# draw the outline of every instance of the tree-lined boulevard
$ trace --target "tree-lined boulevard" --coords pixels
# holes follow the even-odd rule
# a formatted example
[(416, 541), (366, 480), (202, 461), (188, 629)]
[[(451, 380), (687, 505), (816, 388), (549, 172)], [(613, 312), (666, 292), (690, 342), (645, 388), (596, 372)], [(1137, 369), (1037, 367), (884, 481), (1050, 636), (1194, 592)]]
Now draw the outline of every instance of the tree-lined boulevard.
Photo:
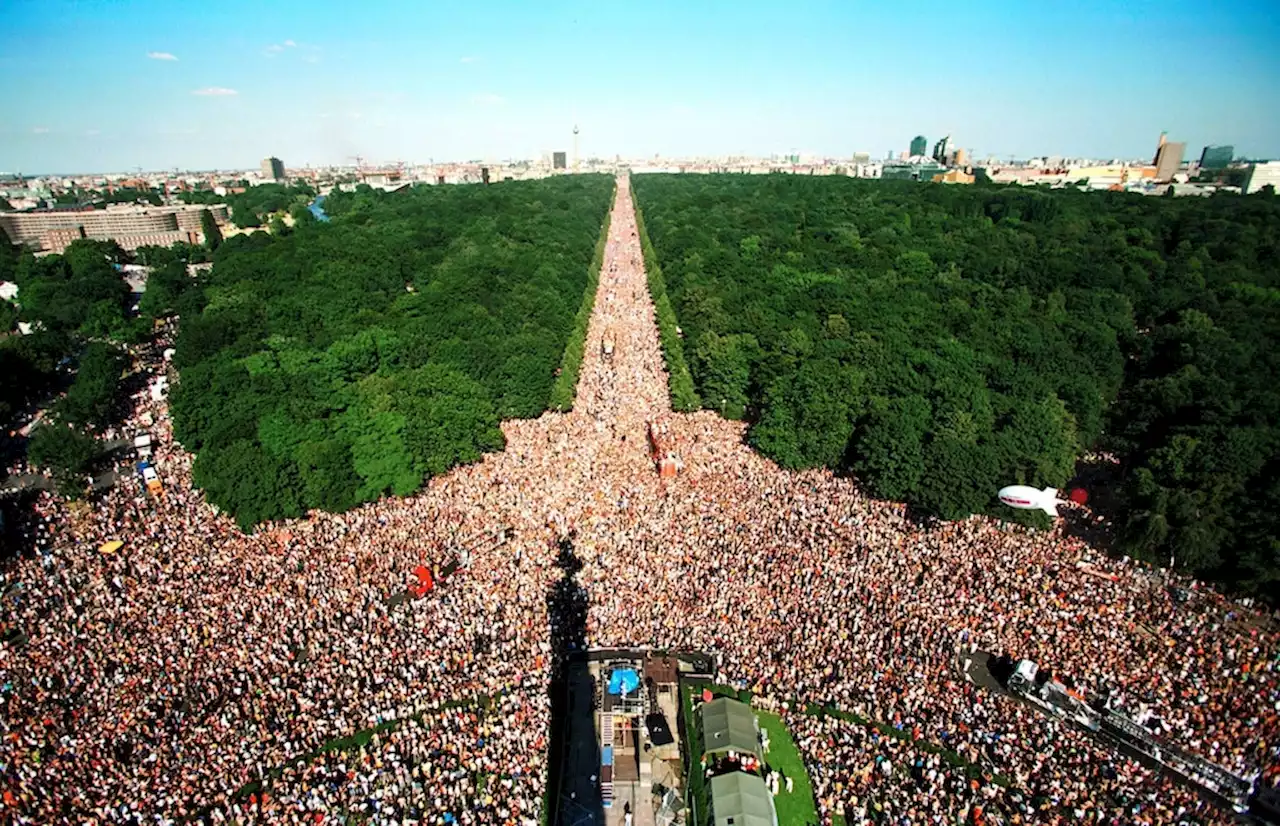
[[(271, 522), (248, 534), (193, 486), (192, 454), (175, 440), (167, 403), (143, 395), (122, 426), (135, 429), (150, 415), (164, 498), (119, 485), (74, 520), (61, 499), (41, 493), (34, 518), (19, 526), (35, 550), (5, 568), (0, 664), (5, 680), (0, 736), (4, 811), (15, 823), (158, 823), (196, 818), (211, 823), (415, 822), (533, 826), (544, 812), (550, 711), (547, 680), (561, 651), (556, 560), (567, 542), (579, 561), (587, 644), (713, 651), (720, 681), (750, 689), (791, 728), (809, 770), (822, 823), (926, 822), (1167, 824), (1228, 822), (1229, 816), (1073, 729), (974, 687), (955, 668), (956, 654), (981, 648), (1033, 659), (1085, 692), (1107, 691), (1116, 706), (1157, 716), (1166, 737), (1228, 768), (1276, 782), (1279, 638), (1264, 617), (1178, 576), (1110, 557), (1059, 526), (1039, 531), (979, 516), (931, 525), (912, 521), (901, 503), (871, 497), (852, 479), (821, 468), (787, 470), (747, 446), (748, 426), (709, 410), (674, 414), (629, 180), (620, 177), (571, 411), (542, 413), (500, 396), (502, 449), (424, 476), (417, 492)], [(261, 331), (247, 314), (178, 342), (181, 385), (199, 375), (198, 343), (212, 356)], [(235, 292), (273, 252), (251, 236), (223, 244), (264, 247), (212, 276), (204, 318), (245, 305)], [(303, 302), (268, 322), (331, 348), (359, 328), (306, 323)], [(442, 569), (465, 551), (468, 563), (419, 599), (399, 599), (417, 566)], [(656, 419), (684, 466), (674, 479), (660, 479), (647, 440)], [(699, 340), (671, 268), (661, 270), (686, 341)], [(339, 205), (321, 232), (358, 232), (364, 204)], [(296, 272), (346, 301), (346, 287), (315, 261)], [(296, 377), (316, 362), (300, 355), (260, 367)], [(255, 431), (287, 443), (306, 419), (262, 426)], [(645, 224), (661, 257), (664, 242), (646, 205)], [(796, 702), (848, 713), (805, 715)], [(937, 758), (941, 746), (964, 759), (959, 767)], [(566, 307), (566, 341), (582, 291)], [(398, 272), (386, 295), (409, 294)], [(159, 353), (148, 349), (145, 364), (163, 372)]]

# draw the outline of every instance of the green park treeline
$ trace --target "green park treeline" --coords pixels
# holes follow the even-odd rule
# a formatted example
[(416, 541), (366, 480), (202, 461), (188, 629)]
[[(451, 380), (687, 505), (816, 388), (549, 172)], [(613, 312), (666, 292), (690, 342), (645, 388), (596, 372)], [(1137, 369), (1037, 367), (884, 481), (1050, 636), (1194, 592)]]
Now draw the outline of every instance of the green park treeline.
[(418, 187), (389, 194), (363, 187), (352, 193), (334, 193), (325, 201), (331, 222), (301, 221), (291, 233), (232, 236), (220, 245), (203, 286), (202, 312), (183, 318), (174, 361), (181, 373), (171, 401), (176, 437), (196, 455), (192, 476), (211, 501), (233, 513), (242, 525), (301, 514), (312, 508), (338, 512), (387, 494), (409, 495), (429, 477), (503, 447), (500, 419), (537, 416), (552, 404), (555, 376), (573, 334), (614, 185), (608, 176), (563, 176), (544, 180), (471, 187)]
[[(875, 495), (908, 502), (918, 513), (951, 519), (982, 511), (1013, 517), (993, 496), (1005, 484), (1064, 487), (1086, 454), (1106, 454), (1103, 493), (1123, 550), (1255, 593), (1274, 595), (1280, 564), (1280, 356), (1280, 205), (1273, 196), (1151, 197), (1123, 193), (923, 184), (802, 176), (644, 175), (633, 178), (656, 301), (670, 304), (658, 313), (676, 406), (700, 405), (750, 422), (749, 443), (787, 468), (823, 466), (854, 474)], [(678, 388), (686, 359), (691, 386)]]
[(597, 292), (611, 218), (611, 212), (607, 212), (596, 245), (594, 256), (587, 272), (588, 279), (569, 339), (564, 349), (560, 367), (552, 387), (549, 408), (565, 413), (572, 409), (579, 375), (585, 354), (585, 342)]

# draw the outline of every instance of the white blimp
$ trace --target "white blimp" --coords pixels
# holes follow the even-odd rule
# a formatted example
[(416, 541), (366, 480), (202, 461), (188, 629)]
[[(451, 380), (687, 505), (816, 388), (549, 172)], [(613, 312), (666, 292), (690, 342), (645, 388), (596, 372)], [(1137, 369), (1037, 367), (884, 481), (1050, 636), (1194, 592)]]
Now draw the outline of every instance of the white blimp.
[(1056, 506), (1064, 502), (1057, 498), (1058, 489), (1048, 488), (1040, 490), (1027, 486), (1017, 485), (1002, 488), (998, 492), (998, 499), (1003, 503), (1011, 507), (1021, 509), (1039, 509), (1052, 516), (1057, 516)]

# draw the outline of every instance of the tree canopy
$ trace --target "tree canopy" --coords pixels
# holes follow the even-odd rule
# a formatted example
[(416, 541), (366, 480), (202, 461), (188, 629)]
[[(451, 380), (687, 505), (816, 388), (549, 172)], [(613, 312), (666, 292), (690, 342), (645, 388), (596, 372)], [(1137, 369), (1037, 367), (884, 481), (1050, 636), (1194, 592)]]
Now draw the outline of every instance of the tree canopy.
[(273, 214), (289, 212), (292, 207), (307, 203), (317, 195), (315, 189), (305, 182), (291, 184), (263, 184), (246, 188), (243, 192), (220, 196), (212, 190), (193, 190), (179, 193), (179, 199), (188, 204), (226, 204), (229, 208), (232, 223), (241, 228), (253, 228), (263, 226)]
[(125, 188), (116, 188), (110, 192), (102, 192), (94, 193), (90, 196), (95, 208), (104, 208), (109, 204), (128, 204), (143, 203), (158, 206), (163, 204), (163, 196), (161, 191), (150, 188)]
[(88, 474), (94, 461), (101, 454), (102, 446), (96, 438), (58, 423), (41, 423), (32, 434), (28, 455), (32, 465), (50, 469), (59, 492), (70, 498), (78, 498), (88, 486)]
[(1149, 198), (1133, 194), (875, 182), (831, 177), (643, 175), (633, 179), (651, 267), (656, 264), (683, 335), (663, 345), (686, 361), (701, 405), (750, 422), (750, 443), (786, 467), (826, 466), (856, 473), (870, 490), (945, 519), (1000, 509), (993, 495), (1002, 484), (1065, 485), (1084, 451), (1106, 450), (1119, 458), (1118, 504), (1124, 549), (1260, 592), (1275, 587), (1280, 557), (1280, 393), (1274, 386), (1280, 325), (1280, 204), (1261, 197)]
[(94, 341), (88, 344), (80, 356), (74, 380), (65, 395), (54, 407), (55, 416), (62, 421), (78, 427), (100, 429), (113, 422), (116, 402), (122, 376), (128, 364), (128, 359), (119, 351), (109, 344)]
[(198, 314), (203, 305), (201, 282), (187, 274), (187, 262), (205, 253), (203, 248), (183, 244), (168, 248), (149, 247), (138, 251), (138, 258), (153, 269), (137, 314), (132, 311), (132, 292), (115, 266), (128, 262), (128, 255), (112, 242), (81, 239), (68, 246), (64, 253), (37, 258), (29, 252), (8, 251), (0, 236), (0, 257), (14, 255), (13, 273), (19, 288), (16, 303), (0, 302), (0, 332), (7, 332), (19, 318), (33, 325), (30, 334), (0, 337), (0, 426), (8, 426), (23, 411), (46, 405), (65, 389), (66, 393), (49, 407), (47, 421), (34, 432), (57, 431), (40, 437), (57, 449), (36, 448), (35, 433), (29, 449), (33, 461), (53, 471), (60, 485), (74, 494), (92, 460), (83, 454), (99, 444), (93, 435), (118, 421), (125, 389), (122, 379), (130, 360), (117, 345), (144, 340), (156, 319), (180, 313)]
[(547, 408), (556, 370), (572, 334), (614, 184), (608, 176), (566, 176), (539, 181), (465, 187), (423, 187), (389, 194), (364, 187), (358, 193), (330, 195), (331, 222), (300, 222), (292, 233), (235, 235), (218, 246), (210, 276), (199, 283), (201, 312), (183, 315), (175, 360), (181, 374), (171, 401), (176, 437), (197, 456), (192, 475), (213, 502), (234, 513), (242, 525), (299, 514), (310, 508), (341, 511), (383, 495), (412, 493), (430, 476), (503, 447), (500, 418), (537, 416)]
[(23, 319), (51, 331), (88, 337), (126, 337), (131, 291), (113, 265), (127, 261), (125, 253), (114, 242), (82, 239), (71, 243), (62, 255), (53, 255), (37, 258), (29, 252), (22, 252), (15, 267), (14, 279), (18, 287)]

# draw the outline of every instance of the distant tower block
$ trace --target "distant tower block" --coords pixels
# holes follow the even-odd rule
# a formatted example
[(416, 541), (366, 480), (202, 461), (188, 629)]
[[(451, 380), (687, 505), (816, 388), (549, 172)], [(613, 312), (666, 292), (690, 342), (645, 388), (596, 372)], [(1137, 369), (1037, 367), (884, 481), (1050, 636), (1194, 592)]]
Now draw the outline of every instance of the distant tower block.
[(576, 172), (579, 170), (579, 127), (575, 124), (573, 128), (573, 171)]

